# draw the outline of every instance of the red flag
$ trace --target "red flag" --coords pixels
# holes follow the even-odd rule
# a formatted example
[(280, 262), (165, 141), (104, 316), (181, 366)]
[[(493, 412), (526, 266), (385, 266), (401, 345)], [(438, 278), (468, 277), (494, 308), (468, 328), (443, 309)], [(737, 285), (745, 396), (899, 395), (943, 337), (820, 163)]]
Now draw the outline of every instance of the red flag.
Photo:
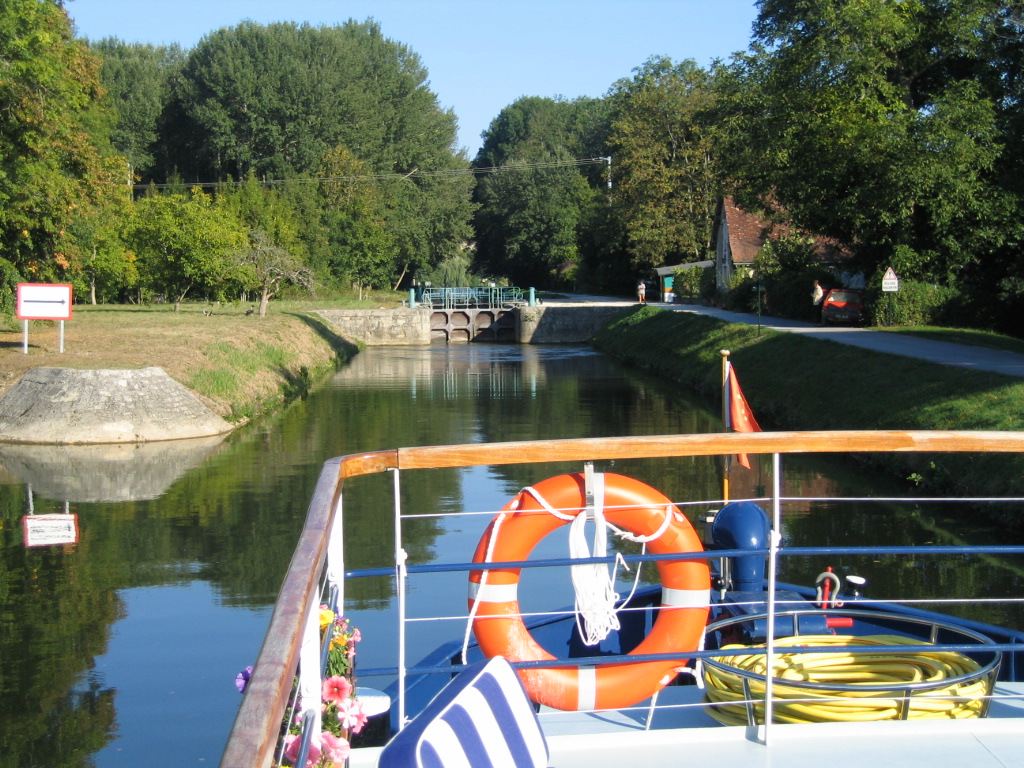
[[(725, 410), (727, 417), (727, 428), (739, 432), (758, 432), (762, 431), (754, 417), (738, 383), (733, 367), (730, 363), (727, 370), (726, 395), (728, 399), (728, 406)], [(744, 468), (751, 468), (746, 454), (737, 454), (738, 461)]]

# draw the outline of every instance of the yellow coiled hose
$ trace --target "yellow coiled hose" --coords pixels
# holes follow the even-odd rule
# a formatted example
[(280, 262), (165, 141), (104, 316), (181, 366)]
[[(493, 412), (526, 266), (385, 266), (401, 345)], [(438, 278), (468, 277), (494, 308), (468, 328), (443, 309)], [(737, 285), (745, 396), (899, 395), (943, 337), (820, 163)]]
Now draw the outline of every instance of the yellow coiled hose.
[[(905, 684), (926, 682), (934, 684), (924, 690), (914, 691), (909, 700), (908, 718), (956, 719), (980, 716), (988, 689), (987, 676), (974, 676), (981, 668), (978, 663), (957, 652), (937, 651), (905, 654), (821, 652), (813, 653), (779, 653), (775, 655), (774, 678), (795, 681), (794, 687), (776, 682), (773, 688), (773, 721), (793, 723), (865, 721), (899, 719)], [(743, 725), (748, 722), (742, 676), (709, 663), (704, 665), (705, 695), (709, 714), (726, 725)], [(803, 635), (776, 640), (776, 648), (799, 646), (878, 646), (909, 643), (906, 637), (881, 635), (865, 636)], [(749, 680), (751, 699), (764, 698), (766, 659), (762, 646), (727, 645), (723, 649), (747, 648), (760, 651), (746, 655), (716, 657), (710, 660), (760, 677)], [(854, 687), (829, 690), (798, 686), (801, 681)], [(754, 704), (758, 722), (764, 722), (764, 701)], [(891, 686), (891, 690), (880, 691), (855, 690), (857, 686)], [(966, 677), (949, 685), (941, 681)]]

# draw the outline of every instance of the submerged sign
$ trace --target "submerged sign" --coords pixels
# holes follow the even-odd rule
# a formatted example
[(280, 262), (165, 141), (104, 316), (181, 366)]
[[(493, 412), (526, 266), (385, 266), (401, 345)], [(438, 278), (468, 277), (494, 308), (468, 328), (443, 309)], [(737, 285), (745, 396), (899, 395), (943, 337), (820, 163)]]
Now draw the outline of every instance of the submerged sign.
[(26, 547), (35, 547), (74, 544), (78, 542), (77, 514), (55, 514), (29, 515), (23, 517), (24, 543)]

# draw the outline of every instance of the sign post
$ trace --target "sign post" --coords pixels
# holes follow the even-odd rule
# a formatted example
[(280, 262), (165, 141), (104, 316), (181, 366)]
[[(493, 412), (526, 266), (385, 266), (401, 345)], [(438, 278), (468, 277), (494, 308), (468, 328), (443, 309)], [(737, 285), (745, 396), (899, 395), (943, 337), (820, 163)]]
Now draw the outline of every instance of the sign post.
[[(893, 269), (889, 267), (884, 274), (882, 282), (882, 291), (886, 293), (894, 293), (899, 291), (899, 281), (897, 276)], [(891, 325), (894, 305), (895, 303), (895, 297), (887, 298), (883, 305), (885, 312), (885, 321), (887, 325)]]
[(17, 318), (24, 321), (23, 352), (28, 354), (28, 321), (33, 319), (42, 320), (59, 320), (59, 352), (64, 353), (64, 321), (71, 318), (72, 310), (72, 286), (68, 284), (47, 284), (19, 283), (17, 287)]

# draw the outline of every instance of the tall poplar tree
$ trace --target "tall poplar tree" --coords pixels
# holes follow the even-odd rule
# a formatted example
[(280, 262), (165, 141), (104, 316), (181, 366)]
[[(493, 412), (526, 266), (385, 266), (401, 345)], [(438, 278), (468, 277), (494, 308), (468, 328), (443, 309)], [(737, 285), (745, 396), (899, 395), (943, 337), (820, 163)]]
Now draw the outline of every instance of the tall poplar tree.
[(595, 224), (606, 180), (604, 162), (578, 166), (575, 162), (591, 158), (604, 148), (606, 110), (603, 100), (589, 99), (568, 100), (524, 96), (503, 109), (484, 133), (484, 143), (474, 163), (480, 172), (475, 197), (480, 206), (475, 215), (477, 235), (477, 258), (482, 268), (524, 286), (563, 288), (582, 277), (592, 254), (586, 248), (595, 241), (584, 232), (584, 226)]
[(159, 46), (143, 43), (127, 43), (115, 38), (105, 38), (91, 44), (91, 50), (102, 58), (101, 81), (106, 93), (106, 101), (116, 113), (116, 120), (109, 139), (117, 151), (128, 159), (131, 173), (144, 183), (155, 180), (164, 181), (156, 176), (161, 116), (170, 98), (171, 85), (184, 62), (185, 55), (179, 45)]
[(633, 78), (618, 82), (610, 94), (614, 107), (610, 142), (614, 158), (615, 200), (620, 211), (632, 265), (637, 272), (650, 274), (654, 267), (702, 259), (710, 238), (710, 224), (718, 192), (712, 157), (711, 127), (708, 116), (713, 100), (706, 73), (691, 59), (676, 64), (666, 57), (653, 57), (636, 70)]

